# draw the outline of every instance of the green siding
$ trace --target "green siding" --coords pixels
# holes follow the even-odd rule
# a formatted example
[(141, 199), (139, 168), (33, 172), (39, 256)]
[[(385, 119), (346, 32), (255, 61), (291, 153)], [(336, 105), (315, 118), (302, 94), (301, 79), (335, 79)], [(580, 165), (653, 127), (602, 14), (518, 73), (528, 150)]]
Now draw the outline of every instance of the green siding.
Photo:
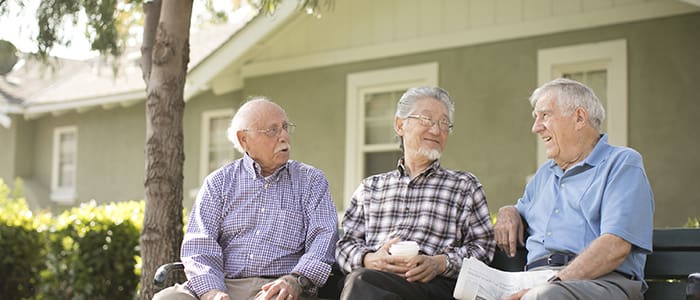
[(200, 148), (202, 113), (206, 111), (225, 109), (235, 109), (239, 107), (241, 99), (240, 93), (235, 92), (222, 95), (215, 95), (211, 93), (206, 93), (191, 100), (186, 103), (184, 122), (184, 144), (185, 149), (184, 176), (183, 205), (185, 209), (190, 210), (195, 198), (190, 196), (190, 191), (197, 189), (201, 186), (201, 179), (199, 173), (200, 158), (201, 152)]
[(32, 150), (33, 148), (32, 139), (27, 137), (33, 136), (35, 132), (34, 123), (23, 119), (24, 118), (18, 118), (14, 121), (17, 125), (16, 148), (15, 173), (15, 177), (25, 177), (30, 176), (33, 168), (34, 162), (32, 154), (33, 154)]
[(292, 158), (312, 164), (325, 171), (331, 183), (332, 193), (338, 207), (342, 208), (345, 146), (345, 78), (349, 73), (436, 61), (440, 65), (440, 85), (449, 91), (456, 103), (456, 129), (449, 139), (443, 162), (446, 167), (471, 171), (479, 177), (485, 188), (491, 210), (495, 212), (501, 206), (514, 203), (522, 194), (526, 178), (536, 170), (536, 140), (531, 131), (531, 109), (526, 99), (537, 85), (536, 52), (540, 49), (625, 38), (628, 44), (629, 86), (629, 144), (644, 156), (646, 167), (656, 198), (655, 226), (682, 226), (688, 216), (700, 216), (699, 196), (686, 187), (694, 185), (700, 170), (700, 138), (695, 116), (700, 115), (700, 40), (697, 33), (700, 28), (700, 13), (676, 17), (472, 46), (399, 57), (250, 78), (246, 80), (244, 94), (266, 94), (285, 107), (291, 119), (299, 125), (293, 141)]
[(15, 165), (16, 157), (15, 159), (16, 139), (16, 133), (17, 129), (16, 120), (19, 119), (15, 116), (11, 116), (12, 122), (11, 126), (7, 128), (0, 126), (0, 178), (2, 178), (6, 184), (11, 184), (14, 180), (15, 176)]
[[(700, 131), (695, 118), (700, 114), (700, 48), (700, 13), (687, 15), (499, 42), (264, 76), (247, 78), (243, 90), (223, 95), (204, 93), (187, 102), (185, 112), (184, 208), (190, 209), (193, 199), (189, 193), (201, 184), (199, 174), (201, 116), (203, 111), (238, 107), (244, 98), (251, 95), (266, 95), (281, 104), (298, 127), (292, 138), (292, 159), (303, 161), (322, 169), (328, 177), (337, 207), (342, 210), (344, 174), (346, 76), (351, 73), (431, 62), (439, 63), (439, 84), (449, 91), (456, 103), (455, 132), (450, 136), (443, 160), (444, 167), (472, 171), (483, 183), (492, 212), (504, 205), (514, 203), (522, 193), (526, 178), (536, 170), (536, 140), (530, 129), (532, 120), (527, 98), (537, 84), (537, 53), (539, 49), (618, 39), (627, 39), (629, 86), (629, 144), (643, 155), (656, 200), (656, 227), (679, 226), (690, 216), (700, 216), (699, 196), (689, 188), (696, 183), (700, 169)], [(106, 110), (98, 107), (82, 113), (72, 112), (56, 116), (48, 115), (32, 120), (14, 120), (19, 126), (13, 132), (0, 128), (0, 176), (23, 175), (35, 198), (49, 199), (53, 130), (56, 126), (78, 126), (78, 173), (77, 180), (79, 201), (95, 200), (103, 202), (143, 198), (145, 123), (144, 103)], [(47, 201), (41, 203), (42, 208), (53, 206)]]

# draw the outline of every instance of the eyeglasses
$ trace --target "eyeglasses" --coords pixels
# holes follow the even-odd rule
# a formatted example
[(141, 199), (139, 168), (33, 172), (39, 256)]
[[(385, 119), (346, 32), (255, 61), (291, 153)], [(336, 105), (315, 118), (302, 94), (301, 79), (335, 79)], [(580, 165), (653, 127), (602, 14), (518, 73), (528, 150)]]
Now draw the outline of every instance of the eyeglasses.
[(410, 115), (405, 118), (407, 119), (410, 118), (419, 120), (421, 125), (425, 127), (431, 128), (432, 127), (436, 124), (438, 124), (438, 128), (442, 131), (447, 132), (451, 132), (453, 127), (453, 124), (448, 121), (449, 120), (443, 119), (436, 121), (429, 117), (421, 115)]
[(288, 122), (284, 122), (281, 126), (275, 126), (265, 129), (242, 129), (242, 131), (249, 132), (260, 132), (265, 134), (266, 136), (271, 137), (277, 137), (282, 131), (283, 130), (287, 131), (287, 133), (291, 135), (294, 132), (296, 125), (292, 123)]

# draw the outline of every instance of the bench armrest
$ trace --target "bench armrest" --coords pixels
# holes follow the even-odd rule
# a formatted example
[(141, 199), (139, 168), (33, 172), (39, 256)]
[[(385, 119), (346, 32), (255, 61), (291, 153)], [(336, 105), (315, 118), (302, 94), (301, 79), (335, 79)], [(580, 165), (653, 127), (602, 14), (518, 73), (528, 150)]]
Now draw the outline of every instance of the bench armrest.
[(163, 285), (171, 272), (174, 271), (184, 270), (184, 265), (180, 262), (174, 262), (168, 263), (163, 265), (158, 268), (154, 276), (154, 285), (160, 287)]

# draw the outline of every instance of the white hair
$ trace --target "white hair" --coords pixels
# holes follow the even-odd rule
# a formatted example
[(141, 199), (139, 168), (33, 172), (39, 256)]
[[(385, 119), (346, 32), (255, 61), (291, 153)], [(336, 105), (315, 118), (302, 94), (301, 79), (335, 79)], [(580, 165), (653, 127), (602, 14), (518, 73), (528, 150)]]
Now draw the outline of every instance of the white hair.
[(605, 109), (596, 95), (588, 86), (576, 81), (564, 78), (557, 78), (543, 85), (535, 90), (529, 98), (530, 104), (534, 108), (538, 100), (547, 96), (556, 96), (555, 99), (563, 113), (568, 116), (577, 108), (580, 107), (587, 111), (589, 116), (589, 122), (599, 133), (602, 132), (601, 126), (605, 118)]
[(233, 144), (234, 148), (242, 154), (245, 154), (245, 151), (242, 147), (238, 139), (237, 134), (240, 131), (248, 128), (252, 122), (251, 117), (252, 114), (250, 113), (254, 104), (265, 102), (276, 104), (266, 97), (262, 96), (255, 96), (250, 98), (239, 108), (233, 117), (230, 125), (227, 131), (227, 137), (232, 144)]

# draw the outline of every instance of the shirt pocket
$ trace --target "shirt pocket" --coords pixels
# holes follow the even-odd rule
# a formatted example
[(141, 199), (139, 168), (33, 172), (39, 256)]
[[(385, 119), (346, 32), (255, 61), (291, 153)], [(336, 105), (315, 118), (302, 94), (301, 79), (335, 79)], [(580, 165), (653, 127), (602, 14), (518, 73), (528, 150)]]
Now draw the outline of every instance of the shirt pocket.
[(272, 231), (274, 234), (272, 238), (273, 243), (275, 243), (282, 249), (292, 252), (300, 251), (304, 250), (306, 233), (305, 218), (302, 211), (291, 209), (281, 209), (276, 213), (276, 217)]

